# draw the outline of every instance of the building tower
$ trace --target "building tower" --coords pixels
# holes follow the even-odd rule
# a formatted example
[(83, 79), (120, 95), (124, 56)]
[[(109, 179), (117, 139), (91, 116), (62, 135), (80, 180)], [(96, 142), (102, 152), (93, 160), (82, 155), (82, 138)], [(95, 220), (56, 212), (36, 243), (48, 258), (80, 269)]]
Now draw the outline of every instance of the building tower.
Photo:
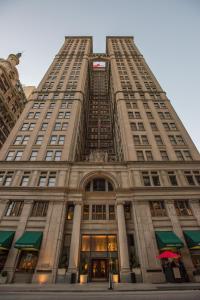
[(195, 280), (193, 271), (199, 266), (200, 224), (200, 205), (199, 201), (200, 181), (200, 155), (166, 95), (130, 36), (111, 36), (106, 38), (106, 53), (93, 53), (91, 36), (66, 37), (64, 43), (38, 86), (27, 103), (23, 112), (5, 143), (0, 153), (0, 246), (3, 250), (0, 256), (0, 268), (8, 271), (8, 282), (55, 282), (98, 281), (107, 280), (111, 271), (114, 275), (114, 279), (123, 282), (131, 282), (131, 276), (138, 282), (154, 283), (169, 280), (165, 275), (160, 261), (155, 257), (166, 249), (179, 252), (188, 274), (181, 273), (182, 280)]
[(21, 52), (16, 54), (10, 54), (7, 59), (0, 59), (0, 149), (9, 134), (24, 108), (26, 103), (26, 98), (21, 86), (18, 73), (16, 66), (19, 64), (19, 60), (21, 56)]

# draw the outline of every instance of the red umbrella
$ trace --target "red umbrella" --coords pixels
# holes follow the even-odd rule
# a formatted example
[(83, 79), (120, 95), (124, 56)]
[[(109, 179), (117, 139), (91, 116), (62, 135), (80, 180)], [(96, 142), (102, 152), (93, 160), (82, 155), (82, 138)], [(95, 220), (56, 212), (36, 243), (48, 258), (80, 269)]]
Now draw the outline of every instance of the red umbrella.
[(162, 253), (158, 256), (157, 255), (157, 259), (168, 258), (178, 258), (181, 256), (179, 254), (169, 251), (165, 251)]

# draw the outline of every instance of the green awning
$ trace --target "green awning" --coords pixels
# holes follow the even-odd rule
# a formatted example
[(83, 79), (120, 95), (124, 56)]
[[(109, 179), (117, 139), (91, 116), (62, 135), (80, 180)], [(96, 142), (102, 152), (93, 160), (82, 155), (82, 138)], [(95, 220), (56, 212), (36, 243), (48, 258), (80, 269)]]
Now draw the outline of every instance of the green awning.
[(200, 231), (198, 230), (187, 230), (189, 231), (184, 231), (184, 235), (188, 246), (190, 249), (200, 249)]
[(10, 249), (15, 233), (14, 231), (0, 231), (0, 249), (2, 250), (6, 250)]
[(157, 231), (155, 232), (158, 246), (160, 250), (165, 250), (173, 248), (177, 248), (178, 249), (183, 247), (184, 245), (183, 243), (177, 235), (172, 231)]
[(43, 235), (43, 233), (42, 232), (32, 231), (26, 231), (28, 232), (24, 232), (24, 234), (17, 240), (15, 244), (15, 248), (26, 250), (33, 250), (38, 251), (40, 248)]

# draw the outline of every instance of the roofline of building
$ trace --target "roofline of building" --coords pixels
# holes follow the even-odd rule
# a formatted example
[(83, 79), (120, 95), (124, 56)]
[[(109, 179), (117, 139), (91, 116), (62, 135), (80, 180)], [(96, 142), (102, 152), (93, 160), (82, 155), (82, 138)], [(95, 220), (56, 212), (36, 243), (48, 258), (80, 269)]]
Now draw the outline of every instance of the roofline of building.
[(91, 36), (65, 36), (65, 41), (68, 39), (90, 39), (91, 41), (91, 53), (93, 53), (93, 37)]
[(132, 39), (134, 42), (134, 36), (106, 36), (106, 54), (108, 51), (108, 40), (111, 39)]

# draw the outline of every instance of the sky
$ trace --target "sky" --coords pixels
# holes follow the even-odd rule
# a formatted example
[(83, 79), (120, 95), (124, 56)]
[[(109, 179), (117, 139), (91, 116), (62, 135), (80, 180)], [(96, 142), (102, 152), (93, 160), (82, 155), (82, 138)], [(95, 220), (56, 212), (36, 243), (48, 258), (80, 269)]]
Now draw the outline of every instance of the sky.
[(64, 36), (73, 35), (93, 35), (94, 52), (105, 52), (105, 36), (110, 35), (133, 35), (135, 42), (164, 90), (199, 150), (200, 150), (200, 124), (199, 120), (200, 104), (200, 78), (199, 74), (200, 66), (200, 0), (82, 0), (0, 0), (0, 57), (5, 58), (11, 53), (24, 52), (18, 67), (21, 83), (27, 85), (38, 85), (57, 52), (64, 42)]

